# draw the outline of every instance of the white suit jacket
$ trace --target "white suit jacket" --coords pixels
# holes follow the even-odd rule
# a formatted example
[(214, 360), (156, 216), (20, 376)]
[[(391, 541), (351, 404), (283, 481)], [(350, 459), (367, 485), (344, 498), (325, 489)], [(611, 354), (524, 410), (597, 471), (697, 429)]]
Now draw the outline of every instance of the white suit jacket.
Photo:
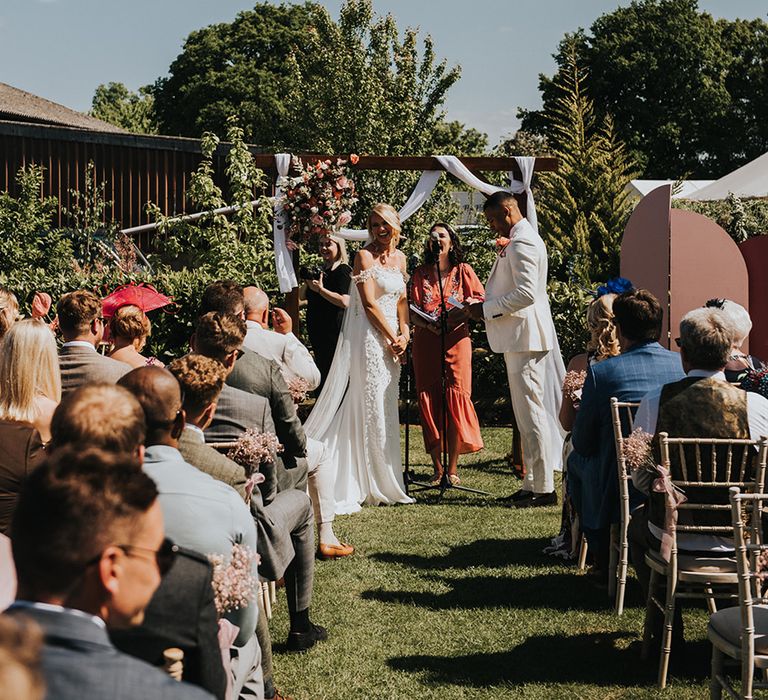
[(307, 381), (310, 390), (317, 388), (321, 380), (320, 372), (309, 351), (293, 333), (283, 334), (264, 328), (257, 322), (246, 320), (247, 330), (243, 345), (248, 349), (266, 358), (277, 362), (287, 383), (295, 377), (300, 377)]
[(510, 242), (497, 258), (492, 268), (485, 287), (486, 297), (483, 307), (487, 335), (491, 349), (496, 353), (511, 352), (548, 351), (558, 347), (556, 335), (547, 294), (548, 259), (545, 243), (524, 217), (510, 231)]

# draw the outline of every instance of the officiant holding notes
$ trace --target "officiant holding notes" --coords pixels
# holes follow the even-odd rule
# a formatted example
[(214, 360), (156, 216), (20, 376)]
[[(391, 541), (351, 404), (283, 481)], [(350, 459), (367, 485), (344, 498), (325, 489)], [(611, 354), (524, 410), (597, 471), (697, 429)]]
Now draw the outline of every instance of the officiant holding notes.
[[(414, 328), (412, 353), (421, 422), (425, 446), (432, 459), (434, 471), (432, 485), (439, 486), (444, 469), (451, 484), (455, 486), (461, 483), (457, 471), (459, 454), (479, 451), (483, 446), (478, 419), (471, 399), (472, 379), (472, 349), (465, 309), (472, 304), (480, 305), (484, 297), (483, 287), (471, 266), (463, 262), (463, 253), (458, 236), (449, 224), (437, 223), (432, 226), (424, 252), (423, 262), (413, 273), (411, 280), (411, 323)], [(442, 309), (440, 294), (441, 287), (448, 314), (445, 350), (447, 381), (447, 430), (448, 465), (442, 463), (442, 431), (444, 423), (442, 414), (441, 347), (441, 324), (439, 319)]]
[(554, 488), (554, 469), (561, 467), (563, 436), (558, 417), (565, 372), (550, 309), (547, 293), (548, 260), (545, 245), (538, 233), (522, 215), (514, 195), (500, 191), (491, 195), (484, 204), (484, 211), (490, 227), (497, 235), (510, 239), (501, 248), (488, 278), (484, 304), (467, 307), (470, 317), (477, 320), (484, 319), (491, 350), (504, 355), (514, 414), (521, 436), (526, 472), (523, 488), (512, 496), (511, 503), (517, 507), (534, 507), (554, 504), (558, 501)]

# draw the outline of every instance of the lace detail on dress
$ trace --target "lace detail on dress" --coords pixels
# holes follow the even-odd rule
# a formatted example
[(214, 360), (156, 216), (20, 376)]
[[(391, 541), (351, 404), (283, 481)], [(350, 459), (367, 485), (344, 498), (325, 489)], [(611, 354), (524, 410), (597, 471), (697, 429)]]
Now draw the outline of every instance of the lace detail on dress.
[(352, 281), (356, 284), (367, 281), (376, 277), (379, 271), (390, 271), (399, 273), (403, 278), (404, 282), (408, 282), (408, 276), (404, 274), (400, 268), (395, 266), (387, 266), (373, 265), (373, 266), (362, 271), (357, 275), (352, 275)]

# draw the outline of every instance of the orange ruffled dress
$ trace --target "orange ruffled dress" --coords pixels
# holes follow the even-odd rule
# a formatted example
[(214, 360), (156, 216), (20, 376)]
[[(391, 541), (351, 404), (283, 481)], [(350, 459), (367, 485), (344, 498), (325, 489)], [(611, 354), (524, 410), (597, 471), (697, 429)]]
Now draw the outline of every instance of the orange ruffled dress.
[[(471, 399), (472, 379), (472, 348), (467, 322), (448, 332), (445, 342), (446, 353), (448, 429), (459, 431), (459, 454), (480, 451), (483, 447), (478, 418)], [(441, 338), (427, 329), (415, 327), (412, 354), (424, 442), (428, 452), (440, 447), (440, 428), (443, 424), (441, 412)], [(411, 281), (411, 303), (427, 313), (438, 315), (440, 308), (439, 287), (435, 265), (421, 265), (414, 271)], [(484, 300), (484, 288), (471, 266), (463, 263), (453, 267), (443, 284), (445, 300), (452, 296), (464, 303), (469, 299)]]

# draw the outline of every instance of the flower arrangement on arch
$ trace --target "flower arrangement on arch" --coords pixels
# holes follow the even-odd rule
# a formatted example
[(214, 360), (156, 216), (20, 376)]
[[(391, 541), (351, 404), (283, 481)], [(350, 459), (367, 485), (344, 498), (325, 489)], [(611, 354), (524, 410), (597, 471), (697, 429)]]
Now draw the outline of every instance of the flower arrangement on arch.
[(350, 223), (352, 216), (350, 211), (357, 201), (354, 182), (348, 175), (347, 162), (355, 163), (359, 158), (353, 153), (348, 160), (339, 158), (334, 161), (328, 159), (306, 164), (298, 157), (293, 157), (293, 167), (299, 174), (295, 177), (285, 177), (280, 184), (284, 191), (280, 203), (288, 218), (287, 239), (295, 244), (305, 243), (311, 236), (318, 236), (329, 231), (334, 231)]

